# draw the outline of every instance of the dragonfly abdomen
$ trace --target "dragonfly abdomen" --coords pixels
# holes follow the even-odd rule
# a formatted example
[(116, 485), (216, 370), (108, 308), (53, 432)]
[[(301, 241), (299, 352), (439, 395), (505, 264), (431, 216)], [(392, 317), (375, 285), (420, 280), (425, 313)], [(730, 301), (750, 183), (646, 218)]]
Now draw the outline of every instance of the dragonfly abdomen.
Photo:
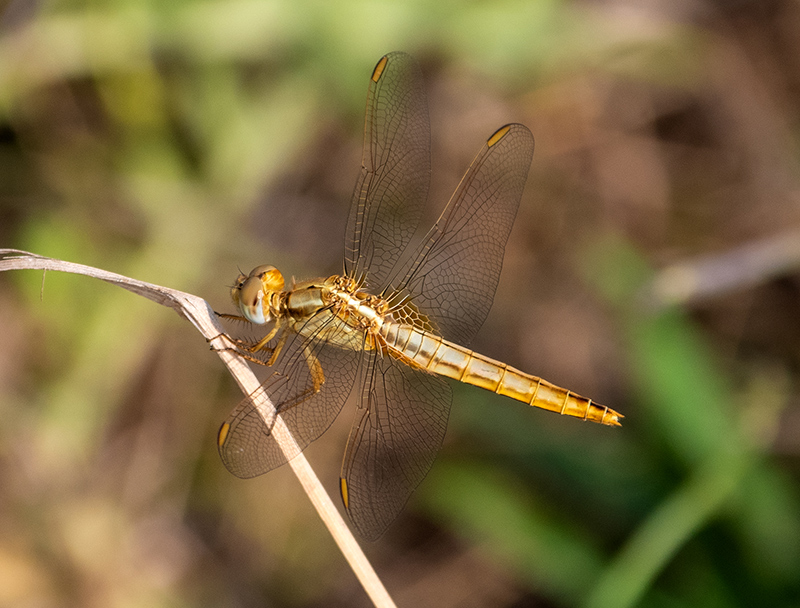
[(497, 393), (539, 408), (603, 424), (618, 426), (621, 415), (613, 410), (535, 376), (523, 372), (505, 364), (448, 341), (434, 334), (417, 329), (410, 325), (391, 322), (385, 322), (381, 328), (381, 335), (390, 354), (415, 367), (439, 375), (444, 376)]

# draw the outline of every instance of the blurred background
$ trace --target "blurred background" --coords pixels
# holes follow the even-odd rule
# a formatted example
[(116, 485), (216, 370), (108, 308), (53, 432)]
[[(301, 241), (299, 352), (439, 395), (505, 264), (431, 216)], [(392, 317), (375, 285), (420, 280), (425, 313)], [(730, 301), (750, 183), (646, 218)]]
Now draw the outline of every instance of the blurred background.
[[(405, 50), (420, 60), (429, 96), (433, 139), (433, 183), (427, 222), (433, 221), (477, 150), (496, 127), (515, 120), (531, 127), (538, 144), (493, 308), (473, 348), (616, 408), (627, 416), (621, 429), (582, 424), (468, 387), (457, 386), (446, 443), (433, 469), (385, 538), (364, 548), (399, 606), (452, 607), (799, 606), (800, 600), (800, 206), (798, 146), (800, 111), (800, 4), (795, 0), (555, 0), (452, 3), (339, 1), (215, 0), (166, 2), (0, 1), (0, 245), (91, 265), (201, 295), (217, 310), (232, 312), (227, 292), (239, 269), (268, 262), (301, 279), (339, 271), (350, 194), (359, 169), (365, 97), (371, 68), (386, 51)], [(248, 482), (230, 476), (216, 455), (215, 431), (242, 396), (204, 340), (174, 313), (107, 284), (74, 275), (27, 272), (0, 275), (0, 605), (25, 607), (250, 606), (303, 607), (368, 606), (369, 602), (287, 467)], [(306, 452), (333, 497), (351, 412)]]

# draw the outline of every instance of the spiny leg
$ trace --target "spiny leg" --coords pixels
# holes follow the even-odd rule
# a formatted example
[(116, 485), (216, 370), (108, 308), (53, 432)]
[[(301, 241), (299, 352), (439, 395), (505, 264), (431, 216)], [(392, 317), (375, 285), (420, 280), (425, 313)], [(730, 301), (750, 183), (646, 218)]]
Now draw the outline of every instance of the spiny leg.
[[(232, 337), (226, 334), (216, 335), (214, 339), (224, 336), (232, 346), (220, 349), (216, 349), (212, 346), (213, 350), (232, 350), (247, 360), (260, 365), (272, 366), (277, 358), (288, 336), (287, 331), (282, 334), (278, 344), (273, 348), (266, 346), (275, 336), (281, 327), (279, 318), (273, 327), (267, 335), (254, 344), (248, 343), (241, 339)], [(232, 320), (248, 321), (242, 317), (217, 313), (218, 316)], [(260, 358), (252, 355), (260, 351), (264, 351), (269, 354), (269, 358), (267, 362)]]
[[(270, 332), (255, 344), (249, 344), (240, 339), (223, 334), (214, 338), (223, 336), (234, 346), (223, 349), (214, 350), (232, 350), (247, 360), (260, 365), (272, 366), (282, 351), (289, 336), (288, 330), (282, 333), (277, 344), (271, 348), (266, 345), (277, 335), (281, 327), (281, 321), (279, 317)], [(303, 346), (303, 354), (311, 376), (311, 386), (292, 398), (279, 405), (279, 411), (285, 411), (299, 405), (320, 391), (325, 381), (324, 371), (318, 359), (310, 349), (311, 343)], [(219, 317), (239, 321), (248, 321), (243, 317), (228, 314), (216, 313)], [(253, 354), (263, 350), (271, 355), (266, 362), (262, 359), (256, 358)]]
[(311, 377), (312, 385), (300, 393), (288, 400), (281, 403), (278, 407), (279, 414), (297, 406), (316, 395), (321, 389), (325, 381), (324, 371), (319, 360), (310, 349), (310, 345), (308, 344), (303, 347), (303, 352)]
[(264, 350), (271, 351), (271, 355), (267, 362), (267, 366), (272, 366), (277, 359), (285, 344), (288, 337), (288, 332), (283, 332), (278, 342), (275, 347), (271, 349), (265, 346), (267, 338), (271, 339), (277, 329), (277, 326), (265, 339), (259, 342), (256, 346)]
[[(226, 334), (221, 334), (209, 340), (210, 342), (223, 336), (231, 346), (219, 348), (212, 346), (210, 347), (216, 352), (232, 351), (243, 358), (258, 365), (267, 366), (273, 364), (264, 361), (263, 359), (255, 356), (251, 353), (256, 351), (252, 349), (252, 345), (247, 343), (240, 339), (231, 337)], [(273, 349), (266, 347), (260, 349), (272, 354)]]
[[(230, 336), (226, 333), (222, 332), (210, 338), (206, 338), (206, 340), (210, 345), (212, 350), (219, 352), (231, 350), (238, 350), (235, 348), (229, 347), (217, 348), (211, 343), (223, 337), (228, 343), (242, 342)], [(213, 313), (219, 318), (235, 321), (250, 323), (249, 321), (241, 316), (215, 312)]]

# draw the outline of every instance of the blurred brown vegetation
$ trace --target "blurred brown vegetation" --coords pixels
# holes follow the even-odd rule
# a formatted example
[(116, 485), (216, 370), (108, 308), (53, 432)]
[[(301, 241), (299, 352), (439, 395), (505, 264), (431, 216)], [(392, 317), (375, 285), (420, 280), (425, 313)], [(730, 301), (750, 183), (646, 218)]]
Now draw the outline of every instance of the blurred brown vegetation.
[[(447, 442), (434, 469), (384, 539), (365, 548), (399, 606), (796, 606), (800, 599), (800, 329), (798, 147), (800, 112), (800, 4), (792, 0), (532, 2), (396, 4), (235, 1), (34, 3), (0, 0), (0, 245), (84, 263), (202, 295), (218, 310), (231, 311), (226, 293), (237, 269), (272, 262), (288, 276), (318, 276), (339, 270), (347, 207), (359, 164), (364, 101), (370, 69), (383, 53), (400, 48), (418, 57), (427, 78), (433, 133), (432, 222), (485, 138), (504, 122), (522, 122), (532, 129), (538, 145), (492, 313), (472, 347), (607, 404), (627, 415), (623, 429), (602, 428), (538, 412), (468, 387), (457, 387)], [(215, 452), (215, 429), (241, 397), (204, 341), (172, 313), (82, 277), (47, 274), (0, 275), (0, 606), (365, 606), (368, 602), (288, 471), (279, 470), (249, 482), (229, 476)], [(333, 493), (350, 418), (348, 414), (306, 452)]]

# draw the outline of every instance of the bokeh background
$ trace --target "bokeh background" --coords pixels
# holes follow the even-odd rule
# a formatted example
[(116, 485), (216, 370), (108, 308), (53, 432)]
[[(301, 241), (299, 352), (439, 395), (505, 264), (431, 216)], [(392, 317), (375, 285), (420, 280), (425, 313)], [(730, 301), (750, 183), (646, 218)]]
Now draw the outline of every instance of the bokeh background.
[[(619, 430), (554, 416), (470, 387), (457, 387), (447, 441), (432, 471), (384, 539), (364, 547), (399, 606), (450, 607), (799, 606), (800, 602), (800, 162), (800, 4), (795, 0), (723, 0), (424, 2), (215, 0), (164, 2), (0, 1), (0, 245), (92, 265), (204, 296), (216, 310), (231, 311), (227, 293), (238, 269), (270, 262), (298, 279), (339, 271), (347, 208), (359, 166), (365, 94), (373, 65), (386, 51), (405, 50), (419, 59), (426, 78), (433, 133), (433, 184), (427, 221), (433, 221), (479, 146), (501, 123), (523, 121), (536, 135), (537, 149), (493, 310), (474, 348), (621, 410), (627, 417)], [(215, 430), (241, 396), (203, 339), (171, 311), (85, 277), (17, 271), (0, 276), (0, 605), (22, 607), (367, 606), (369, 602), (287, 468), (245, 482), (227, 474), (215, 450)], [(350, 413), (306, 452), (334, 497)]]

